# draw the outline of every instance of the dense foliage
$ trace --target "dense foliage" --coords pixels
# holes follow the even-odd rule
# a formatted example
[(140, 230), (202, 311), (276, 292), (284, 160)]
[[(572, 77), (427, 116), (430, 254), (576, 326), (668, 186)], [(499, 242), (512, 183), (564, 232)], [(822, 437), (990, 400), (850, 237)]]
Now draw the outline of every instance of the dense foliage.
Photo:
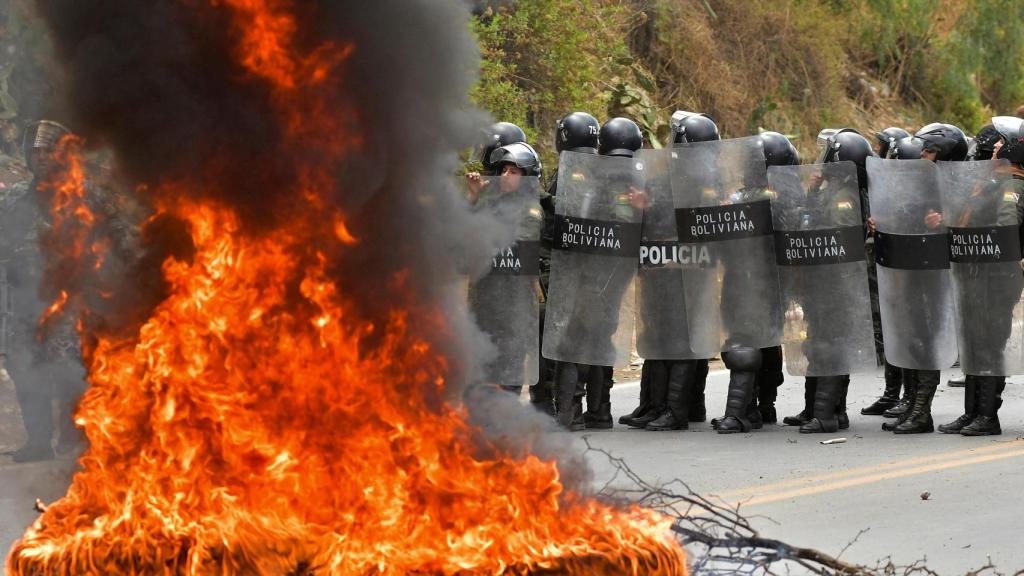
[(912, 129), (931, 121), (952, 122), (974, 132), (994, 114), (1011, 114), (1024, 100), (1024, 3), (999, 0), (520, 0), (482, 4), (473, 22), (484, 57), (476, 100), (500, 119), (521, 123), (550, 162), (554, 121), (568, 110), (587, 110), (602, 120), (617, 115), (631, 116), (643, 126), (652, 144), (665, 141), (669, 114), (678, 108), (710, 112), (729, 137), (771, 129), (795, 136), (804, 152), (809, 152), (815, 135), (821, 127), (847, 125), (869, 132), (893, 124)]

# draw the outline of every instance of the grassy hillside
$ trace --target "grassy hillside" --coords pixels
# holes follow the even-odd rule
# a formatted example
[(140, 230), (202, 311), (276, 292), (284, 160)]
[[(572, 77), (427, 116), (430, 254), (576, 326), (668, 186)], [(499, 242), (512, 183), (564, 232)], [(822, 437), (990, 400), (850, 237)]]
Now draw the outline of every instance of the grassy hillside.
[(794, 136), (805, 155), (812, 154), (814, 137), (822, 127), (851, 126), (866, 132), (897, 124), (911, 130), (931, 121), (953, 122), (973, 132), (995, 114), (1011, 114), (1024, 100), (1024, 3), (999, 0), (522, 0), (482, 3), (473, 23), (484, 58), (475, 100), (499, 119), (520, 123), (540, 147), (548, 164), (554, 160), (553, 137), (554, 121), (569, 110), (587, 110), (602, 120), (622, 114), (640, 122), (652, 144), (666, 141), (668, 119), (674, 109), (705, 111), (715, 118), (726, 136), (740, 136), (773, 129)]

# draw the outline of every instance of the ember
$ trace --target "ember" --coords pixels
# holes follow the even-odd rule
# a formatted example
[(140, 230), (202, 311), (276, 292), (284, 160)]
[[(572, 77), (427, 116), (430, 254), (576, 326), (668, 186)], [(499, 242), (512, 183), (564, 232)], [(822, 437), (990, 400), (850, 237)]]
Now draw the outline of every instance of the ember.
[[(162, 260), (160, 294), (141, 321), (125, 329), (125, 317), (91, 308), (90, 288), (114, 300), (142, 286), (130, 276), (117, 289), (85, 279), (104, 268), (99, 220), (86, 208), (76, 146), (63, 146), (64, 180), (53, 185), (54, 231), (71, 239), (51, 261), (49, 281), (61, 295), (47, 317), (78, 312), (90, 387), (75, 417), (91, 443), (66, 497), (48, 506), (6, 561), (9, 574), (466, 574), (471, 573), (686, 574), (683, 553), (669, 534), (671, 519), (641, 508), (619, 509), (563, 487), (556, 464), (485, 444), (453, 397), (466, 374), (457, 317), (453, 320), (437, 275), (453, 266), (432, 252), (444, 244), (408, 217), (439, 218), (455, 196), (442, 179), (413, 187), (415, 169), (367, 177), (357, 166), (380, 156), (366, 97), (349, 80), (369, 47), (332, 29), (333, 19), (354, 18), (353, 30), (383, 14), (402, 21), (416, 41), (403, 53), (424, 59), (408, 66), (459, 69), (465, 62), (444, 64), (451, 39), (462, 34), (461, 9), (438, 2), (291, 2), (284, 0), (184, 0), (108, 2), (101, 8), (69, 0), (47, 3), (59, 49), (69, 56), (86, 44), (116, 62), (117, 72), (161, 79), (144, 99), (114, 98), (97, 103), (88, 89), (74, 95), (84, 135), (115, 147), (124, 173), (146, 183), (142, 196), (155, 209), (141, 236), (158, 236), (157, 222), (177, 221), (187, 232), (188, 250), (169, 250)], [(134, 130), (178, 105), (158, 89), (177, 82), (201, 93), (204, 113), (188, 128), (170, 112), (145, 138)], [(440, 76), (407, 97), (428, 124), (465, 104), (448, 96)], [(441, 169), (459, 141), (447, 137), (425, 142)], [(167, 27), (175, 49), (145, 57), (137, 55), (164, 41), (144, 20)], [(163, 58), (183, 58), (172, 75), (139, 67)], [(167, 154), (198, 134), (208, 135), (178, 159)], [(132, 45), (112, 55), (99, 39)], [(396, 73), (375, 61), (373, 74)], [(103, 78), (82, 78), (76, 81), (104, 85)], [(367, 258), (388, 251), (394, 259)], [(398, 148), (388, 154), (409, 162)], [(392, 87), (378, 79), (381, 94)]]

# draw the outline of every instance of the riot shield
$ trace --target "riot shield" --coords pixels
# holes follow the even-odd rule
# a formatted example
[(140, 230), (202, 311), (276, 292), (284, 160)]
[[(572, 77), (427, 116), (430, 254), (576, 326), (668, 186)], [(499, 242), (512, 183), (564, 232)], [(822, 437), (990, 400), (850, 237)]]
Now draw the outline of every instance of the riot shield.
[(696, 358), (709, 358), (722, 351), (740, 347), (762, 348), (778, 345), (781, 340), (781, 315), (777, 266), (775, 260), (770, 202), (766, 187), (766, 168), (759, 138), (751, 138), (685, 144), (670, 150), (670, 180), (674, 199), (680, 248), (689, 254), (691, 263), (682, 273), (690, 345)]
[(638, 354), (645, 359), (664, 360), (691, 359), (695, 357), (689, 345), (683, 283), (679, 269), (690, 261), (689, 253), (681, 250), (677, 235), (674, 204), (668, 174), (669, 152), (662, 150), (642, 150), (637, 156), (644, 168), (641, 173), (647, 202), (644, 208), (636, 285), (636, 343)]
[(867, 158), (872, 217), (876, 224), (875, 241), (879, 302), (886, 359), (892, 365), (903, 368), (937, 370), (950, 367), (957, 358), (957, 346), (952, 281), (949, 271), (948, 229), (941, 221), (942, 204), (937, 165), (925, 160), (886, 160)]
[(634, 305), (632, 290), (636, 272), (639, 247), (642, 193), (640, 175), (643, 165), (638, 159), (563, 152), (559, 163), (554, 248), (552, 258), (543, 340), (543, 354), (547, 359), (591, 365), (620, 366), (629, 361)]
[(523, 176), (492, 176), (482, 191), (475, 208), (492, 216), (503, 225), (516, 230), (515, 242), (493, 255), (489, 271), (469, 287), (469, 307), (482, 331), (488, 335), (498, 350), (498, 355), (484, 366), (485, 381), (509, 388), (535, 384), (539, 374), (539, 304), (538, 291), (539, 243), (543, 217), (539, 202), (539, 178)]
[(968, 162), (939, 162), (938, 166), (944, 220), (949, 230), (951, 268), (956, 306), (956, 322), (961, 366), (965, 374), (980, 376), (1005, 376), (1024, 373), (1024, 331), (1021, 323), (1023, 306), (1021, 299), (1024, 277), (1021, 272), (1020, 217), (1018, 210), (1018, 195), (1012, 185), (1010, 165), (1006, 160)]
[(776, 261), (779, 267), (782, 307), (784, 312), (783, 343), (787, 371), (794, 376), (834, 376), (874, 370), (876, 366), (873, 330), (864, 246), (864, 228), (861, 220), (860, 197), (856, 166), (851, 161), (798, 166), (772, 166), (768, 168), (768, 179), (772, 196), (772, 212), (775, 235)]

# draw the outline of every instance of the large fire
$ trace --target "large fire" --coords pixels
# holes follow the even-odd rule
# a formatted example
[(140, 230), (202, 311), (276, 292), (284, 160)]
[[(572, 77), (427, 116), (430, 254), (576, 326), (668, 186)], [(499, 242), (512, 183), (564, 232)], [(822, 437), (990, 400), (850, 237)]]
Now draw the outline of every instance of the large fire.
[[(346, 135), (353, 112), (331, 102), (331, 92), (318, 90), (325, 78), (343, 73), (345, 59), (358, 47), (329, 44), (300, 48), (293, 39), (297, 25), (289, 2), (274, 0), (209, 0), (232, 11), (239, 64), (266, 85), (284, 138), (311, 144), (320, 153), (297, 170), (294, 209), (257, 233), (246, 229), (236, 208), (192, 192), (209, 180), (158, 182), (148, 192), (160, 217), (185, 222), (193, 246), (187, 256), (167, 257), (162, 266), (167, 296), (131, 334), (104, 332), (96, 322), (80, 322), (90, 387), (75, 416), (90, 444), (66, 497), (52, 504), (14, 547), (7, 561), (8, 574), (515, 574), (538, 573), (617, 574), (686, 574), (684, 554), (669, 535), (670, 519), (640, 508), (622, 509), (564, 490), (555, 464), (486, 446), (467, 420), (465, 410), (446, 401), (453, 365), (430, 342), (451, 330), (437, 305), (409, 296), (377, 323), (363, 319), (359, 295), (332, 271), (332, 262), (362, 241), (326, 192), (344, 184), (336, 173), (322, 168), (362, 145), (358, 135)], [(84, 174), (73, 143), (64, 143), (62, 179), (50, 188), (54, 230), (68, 238), (50, 271), (66, 284), (45, 320), (88, 305), (80, 275), (102, 267), (106, 246), (89, 238), (97, 217), (88, 209)], [(410, 280), (407, 271), (390, 276), (389, 292), (400, 291)]]

